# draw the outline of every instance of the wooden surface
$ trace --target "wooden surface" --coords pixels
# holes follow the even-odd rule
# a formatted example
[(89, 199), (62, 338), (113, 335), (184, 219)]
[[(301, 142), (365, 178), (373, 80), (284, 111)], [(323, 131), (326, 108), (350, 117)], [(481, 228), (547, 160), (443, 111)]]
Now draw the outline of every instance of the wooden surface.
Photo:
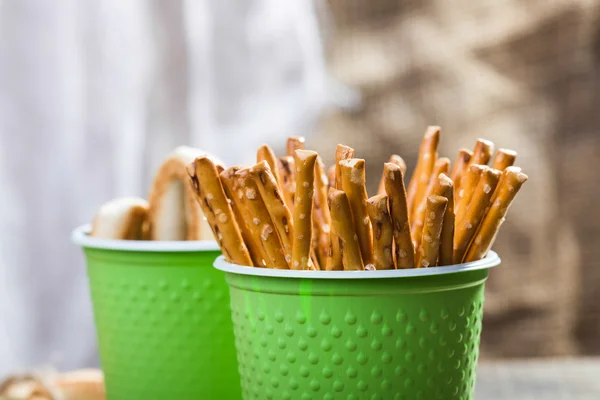
[(600, 399), (600, 357), (591, 359), (553, 360), (525, 361), (508, 361), (493, 363), (482, 362), (478, 370), (478, 378), (475, 399), (512, 400), (589, 400), (595, 400)]

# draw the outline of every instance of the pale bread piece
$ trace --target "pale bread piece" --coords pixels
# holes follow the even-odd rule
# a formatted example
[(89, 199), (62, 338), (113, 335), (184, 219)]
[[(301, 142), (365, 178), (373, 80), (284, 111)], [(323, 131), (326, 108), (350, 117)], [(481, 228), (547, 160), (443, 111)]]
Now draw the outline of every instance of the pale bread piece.
[(169, 155), (156, 174), (149, 193), (150, 215), (150, 232), (149, 236), (151, 240), (169, 241), (194, 240), (213, 240), (213, 234), (197, 202), (191, 182), (187, 172), (187, 166), (199, 157), (209, 156), (216, 165), (223, 166), (222, 162), (215, 157), (200, 149), (184, 146), (180, 146)]
[(103, 374), (100, 370), (94, 369), (82, 369), (58, 375), (50, 384), (59, 394), (59, 400), (104, 400), (106, 396), (105, 391)]
[(103, 373), (99, 370), (95, 369), (83, 369), (60, 374), (54, 371), (44, 371), (26, 375), (10, 377), (3, 382), (0, 382), (0, 399), (15, 400), (103, 400), (106, 398)]
[(90, 236), (107, 239), (126, 240), (142, 240), (147, 239), (148, 231), (148, 226), (149, 206), (147, 201), (143, 199), (134, 197), (127, 197), (112, 200), (106, 203), (100, 208), (93, 221)]

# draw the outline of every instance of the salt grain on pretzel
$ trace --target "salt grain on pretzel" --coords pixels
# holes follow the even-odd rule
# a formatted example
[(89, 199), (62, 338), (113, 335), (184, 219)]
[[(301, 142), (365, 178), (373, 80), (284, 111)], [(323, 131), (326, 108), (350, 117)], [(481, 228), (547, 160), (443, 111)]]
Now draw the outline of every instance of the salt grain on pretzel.
[(491, 204), (476, 233), (463, 260), (467, 262), (475, 261), (485, 257), (492, 246), (499, 230), (514, 199), (521, 187), (528, 179), (526, 174), (520, 172), (520, 168), (512, 167), (507, 167), (503, 172), (501, 180), (497, 187), (491, 200)]
[(240, 265), (251, 266), (253, 263), (247, 248), (242, 238), (241, 233), (228, 200), (225, 194), (215, 164), (207, 157), (197, 158), (188, 168), (188, 173), (192, 181), (193, 187), (199, 203), (213, 231), (215, 238), (220, 246), (227, 261)]
[(477, 186), (474, 191), (470, 201), (469, 207), (466, 209), (464, 214), (460, 219), (456, 218), (455, 237), (454, 254), (453, 258), (455, 263), (461, 263), (468, 247), (472, 240), (488, 206), (499, 181), (501, 173), (498, 171), (487, 167), (483, 172)]
[(292, 252), (292, 269), (298, 269), (303, 270), (315, 268), (311, 258), (312, 220), (313, 201), (314, 191), (314, 177), (315, 165), (318, 155), (316, 152), (308, 150), (296, 150), (295, 154), (296, 174), (296, 191), (294, 202), (293, 218), (295, 231), (294, 236)]
[[(398, 155), (395, 154), (391, 156), (387, 162), (392, 163), (397, 165), (401, 168), (403, 176), (406, 174), (407, 166), (404, 160)], [(385, 194), (384, 172), (382, 175), (379, 186), (378, 190), (378, 194)]]
[(422, 240), (417, 252), (417, 260), (416, 267), (421, 268), (434, 267), (437, 263), (439, 252), (441, 232), (442, 232), (444, 216), (447, 206), (448, 200), (446, 197), (434, 195), (427, 196), (426, 219), (423, 228)]
[(384, 177), (386, 192), (388, 196), (389, 205), (389, 209), (392, 221), (395, 250), (395, 262), (398, 269), (414, 267), (414, 249), (409, 222), (406, 193), (404, 185), (403, 175), (399, 166), (391, 163), (386, 163), (384, 166)]
[(370, 220), (367, 213), (366, 202), (368, 198), (365, 183), (365, 160), (353, 158), (348, 160), (342, 160), (339, 164), (342, 170), (342, 187), (348, 198), (350, 204), (355, 230), (357, 234), (362, 257), (364, 265), (372, 263), (373, 254), (372, 239), (372, 230)]
[(388, 195), (377, 195), (367, 199), (367, 210), (373, 229), (373, 264), (376, 270), (394, 269), (394, 264), (392, 251), (393, 243), (393, 231), (391, 219), (388, 209)]
[(331, 189), (329, 193), (329, 200), (331, 209), (332, 223), (332, 230), (339, 243), (338, 246), (340, 250), (344, 270), (364, 270), (364, 265), (361, 257), (357, 234), (356, 234), (352, 220), (352, 215), (349, 202), (346, 193), (340, 190)]

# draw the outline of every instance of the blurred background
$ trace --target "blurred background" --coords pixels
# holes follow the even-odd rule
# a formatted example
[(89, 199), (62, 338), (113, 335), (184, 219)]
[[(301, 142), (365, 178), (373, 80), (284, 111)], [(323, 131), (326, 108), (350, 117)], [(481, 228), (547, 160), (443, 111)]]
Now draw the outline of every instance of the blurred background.
[(454, 159), (460, 147), (472, 148), (478, 136), (519, 152), (517, 163), (531, 177), (511, 210), (496, 245), (504, 265), (492, 271), (487, 287), (482, 348), (483, 359), (600, 355), (600, 212), (596, 204), (600, 191), (596, 174), (600, 167), (600, 0), (457, 0), (323, 0), (287, 2), (275, 0), (126, 0), (64, 0), (49, 2), (34, 0), (0, 0), (0, 375), (45, 364), (66, 369), (97, 365), (95, 338), (82, 252), (68, 240), (71, 229), (90, 220), (99, 206), (111, 198), (128, 195), (145, 196), (155, 170), (170, 150), (183, 143), (214, 152), (227, 163), (253, 162), (256, 148), (265, 141), (282, 154), (286, 136), (300, 135), (331, 164), (336, 143), (344, 143), (357, 149), (356, 155), (367, 160), (369, 191), (374, 194), (384, 163), (392, 152), (405, 157), (411, 172), (426, 125), (442, 126), (441, 154)]

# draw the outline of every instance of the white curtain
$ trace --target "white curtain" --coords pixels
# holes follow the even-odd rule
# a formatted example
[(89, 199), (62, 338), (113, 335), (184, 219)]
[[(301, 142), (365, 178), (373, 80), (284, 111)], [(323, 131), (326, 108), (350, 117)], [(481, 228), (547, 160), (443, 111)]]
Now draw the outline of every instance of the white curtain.
[(82, 253), (68, 240), (71, 228), (89, 221), (100, 203), (117, 196), (146, 194), (152, 175), (166, 153), (182, 143), (213, 151), (226, 162), (251, 162), (255, 149), (263, 142), (281, 141), (287, 135), (309, 132), (320, 111), (329, 104), (318, 29), (311, 1), (284, 2), (280, 0), (171, 0), (167, 1), (121, 0), (0, 0), (0, 376), (15, 370), (47, 365), (65, 369), (96, 364), (95, 335)]

